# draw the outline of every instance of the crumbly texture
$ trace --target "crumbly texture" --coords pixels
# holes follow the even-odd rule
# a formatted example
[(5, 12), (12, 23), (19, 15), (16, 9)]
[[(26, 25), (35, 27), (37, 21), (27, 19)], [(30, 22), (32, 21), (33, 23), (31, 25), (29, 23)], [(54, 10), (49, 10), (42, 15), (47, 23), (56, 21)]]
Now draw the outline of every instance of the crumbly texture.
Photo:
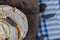
[[(3, 26), (0, 26), (1, 28), (0, 29), (3, 30), (0, 33), (2, 32), (4, 35), (0, 37), (1, 40), (5, 40), (5, 37), (7, 39), (8, 38), (8, 40), (20, 40), (20, 38), (18, 38), (18, 36), (21, 37), (22, 39), (24, 39), (27, 33), (28, 30), (28, 22), (27, 22), (27, 19), (26, 17), (25, 14), (22, 13), (21, 11), (15, 8), (15, 12), (13, 12), (12, 7), (6, 5), (0, 5), (0, 9), (1, 11), (0, 11), (0, 18), (4, 20), (1, 20), (2, 21), (1, 24), (3, 24)], [(2, 23), (3, 21), (6, 21), (7, 22), (6, 20), (3, 19), (3, 18), (6, 18), (6, 16), (9, 16), (10, 18), (12, 18), (17, 25), (17, 27), (14, 27), (9, 24), (9, 23), (6, 24), (10, 25), (10, 27), (9, 26), (7, 26), (4, 23)], [(1, 9), (1, 7), (4, 9)], [(19, 34), (19, 32), (21, 33)], [(3, 13), (1, 14), (1, 13)], [(18, 31), (20, 31), (18, 32)], [(6, 32), (7, 32), (7, 33)], [(21, 35), (20, 34), (21, 34)], [(19, 35), (20, 35), (20, 36)]]

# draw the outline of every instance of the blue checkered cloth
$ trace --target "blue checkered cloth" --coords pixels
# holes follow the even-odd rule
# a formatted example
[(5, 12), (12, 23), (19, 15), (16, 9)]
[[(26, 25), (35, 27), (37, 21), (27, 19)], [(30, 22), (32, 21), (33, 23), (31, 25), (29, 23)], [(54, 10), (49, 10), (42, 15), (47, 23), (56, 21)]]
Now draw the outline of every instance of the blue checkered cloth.
[[(41, 18), (40, 19), (39, 24), (39, 28), (38, 33), (36, 37), (36, 40), (38, 40), (39, 37), (43, 34), (45, 34), (47, 36), (43, 39), (46, 40), (52, 40), (60, 38), (60, 0), (39, 0), (39, 3), (43, 3), (47, 4), (47, 6), (44, 12), (42, 13), (40, 13)], [(46, 19), (45, 20), (44, 15), (48, 15), (49, 14), (55, 14), (53, 17)]]

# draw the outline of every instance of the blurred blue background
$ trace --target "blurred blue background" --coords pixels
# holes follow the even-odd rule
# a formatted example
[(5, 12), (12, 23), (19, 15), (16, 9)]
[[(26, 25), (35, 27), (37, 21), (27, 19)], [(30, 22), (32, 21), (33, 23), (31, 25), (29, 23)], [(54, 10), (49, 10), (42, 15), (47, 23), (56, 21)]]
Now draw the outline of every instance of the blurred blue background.
[[(41, 18), (40, 19), (39, 24), (39, 28), (38, 33), (36, 37), (36, 40), (38, 40), (38, 39), (41, 35), (45, 34), (47, 36), (43, 39), (46, 40), (52, 40), (59, 39), (60, 37), (60, 0), (38, 0), (39, 2), (39, 4), (45, 3), (47, 6), (44, 12), (40, 13)], [(49, 14), (56, 14), (54, 16), (48, 19), (45, 19), (44, 16)]]

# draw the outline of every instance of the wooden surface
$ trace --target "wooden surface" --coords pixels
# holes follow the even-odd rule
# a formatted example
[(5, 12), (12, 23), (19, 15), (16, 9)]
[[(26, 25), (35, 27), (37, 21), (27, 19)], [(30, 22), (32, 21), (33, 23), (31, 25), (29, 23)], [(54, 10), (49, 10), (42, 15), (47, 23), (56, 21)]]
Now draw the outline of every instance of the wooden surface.
[[(34, 15), (30, 13), (26, 10), (27, 9), (33, 9), (33, 7), (30, 1), (28, 0), (14, 0), (10, 1), (12, 0), (8, 0), (6, 1), (8, 5), (12, 5), (16, 6), (18, 3), (22, 1), (25, 2), (26, 5), (26, 9), (25, 10), (22, 11), (26, 14), (28, 21), (29, 25), (29, 29), (26, 37), (24, 40), (34, 40), (35, 37), (37, 33), (38, 29), (39, 18), (39, 14), (35, 15)], [(40, 9), (39, 8), (37, 0), (31, 0), (34, 6), (34, 8)], [(11, 2), (15, 1), (14, 2), (14, 3)]]

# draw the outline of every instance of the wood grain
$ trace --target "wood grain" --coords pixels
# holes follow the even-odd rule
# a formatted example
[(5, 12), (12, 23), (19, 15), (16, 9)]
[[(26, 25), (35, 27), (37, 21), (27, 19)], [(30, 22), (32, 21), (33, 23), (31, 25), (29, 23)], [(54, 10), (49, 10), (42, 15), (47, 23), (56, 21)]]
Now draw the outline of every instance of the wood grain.
[[(26, 38), (23, 40), (34, 40), (38, 30), (39, 18), (39, 14), (35, 15), (34, 15), (30, 13), (26, 10), (27, 9), (33, 9), (33, 7), (39, 9), (38, 2), (37, 0), (31, 0), (34, 6), (32, 6), (31, 2), (28, 0), (8, 0), (6, 1), (7, 3), (6, 4), (8, 5), (17, 6), (18, 3), (22, 1), (25, 2), (26, 6), (26, 9), (22, 9), (24, 10), (23, 11), (26, 15), (28, 20), (29, 28)], [(15, 3), (12, 3), (13, 2)]]

